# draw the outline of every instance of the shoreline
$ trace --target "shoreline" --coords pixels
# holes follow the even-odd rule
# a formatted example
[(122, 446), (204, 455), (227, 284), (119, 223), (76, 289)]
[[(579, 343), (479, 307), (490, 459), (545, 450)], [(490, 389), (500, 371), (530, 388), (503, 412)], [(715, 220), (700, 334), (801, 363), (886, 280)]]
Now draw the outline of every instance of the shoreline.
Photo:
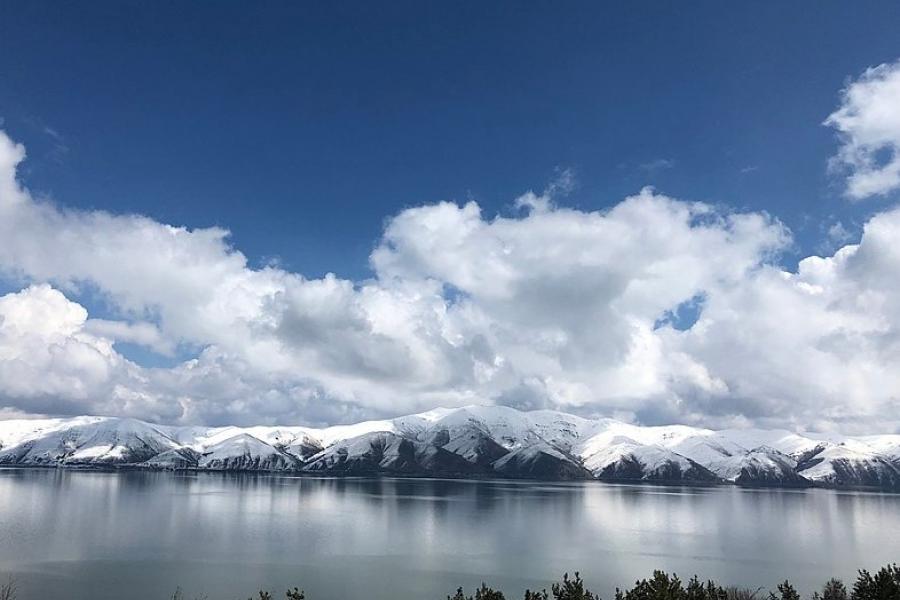
[(135, 472), (152, 473), (192, 473), (201, 474), (278, 476), (301, 479), (364, 480), (386, 479), (433, 480), (483, 482), (525, 482), (562, 484), (571, 483), (596, 483), (621, 486), (660, 488), (719, 489), (733, 488), (751, 491), (796, 491), (823, 490), (839, 492), (855, 492), (896, 495), (900, 493), (900, 489), (874, 486), (827, 485), (813, 482), (806, 485), (771, 485), (740, 483), (723, 480), (714, 482), (625, 479), (589, 478), (550, 478), (501, 476), (495, 473), (478, 476), (473, 474), (376, 472), (366, 473), (331, 472), (327, 473), (291, 470), (231, 469), (177, 468), (162, 468), (130, 464), (101, 466), (97, 465), (33, 465), (1, 464), (0, 471), (22, 470), (111, 473)]

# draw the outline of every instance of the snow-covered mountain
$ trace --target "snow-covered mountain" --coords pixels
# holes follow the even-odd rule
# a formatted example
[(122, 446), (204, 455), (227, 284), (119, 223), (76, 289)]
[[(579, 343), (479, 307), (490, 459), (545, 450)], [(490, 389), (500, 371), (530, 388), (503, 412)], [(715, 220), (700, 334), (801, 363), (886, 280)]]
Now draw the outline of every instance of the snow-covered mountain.
[(736, 483), (741, 485), (863, 487), (900, 491), (900, 435), (847, 437), (805, 434), (781, 430), (713, 430), (683, 426), (643, 427), (608, 419), (587, 419), (551, 410), (524, 412), (504, 407), (471, 406), (455, 409), (441, 409), (391, 419), (317, 429), (305, 427), (233, 427), (159, 426), (131, 419), (96, 417), (0, 421), (0, 465), (37, 466), (118, 467), (175, 469), (275, 471), (327, 474), (375, 474), (562, 479), (588, 479), (674, 483)]
[(528, 445), (524, 445), (514, 448), (491, 464), (494, 472), (504, 476), (544, 479), (575, 479), (590, 478), (592, 474), (582, 465), (579, 459), (563, 451), (544, 441), (539, 440)]
[(63, 463), (71, 465), (88, 464), (99, 465), (144, 462), (162, 453), (179, 448), (180, 444), (152, 425), (131, 419), (113, 419), (94, 417), (76, 417), (78, 418), (31, 421), (0, 421), (0, 464), (53, 465)]
[(304, 471), (332, 473), (359, 474), (393, 473), (400, 474), (431, 474), (464, 475), (475, 474), (483, 470), (478, 465), (462, 457), (439, 446), (412, 439), (390, 432), (371, 432), (333, 443), (320, 453), (313, 455), (303, 467)]
[(197, 461), (197, 468), (216, 470), (257, 470), (270, 471), (295, 470), (300, 464), (299, 458), (261, 440), (248, 433), (239, 433), (198, 450), (199, 454)]
[(581, 455), (584, 459), (584, 464), (597, 478), (615, 480), (627, 479), (634, 480), (680, 482), (712, 482), (718, 479), (711, 471), (690, 459), (658, 444), (644, 444), (625, 436), (615, 436), (610, 438), (602, 434), (591, 439), (582, 448)]

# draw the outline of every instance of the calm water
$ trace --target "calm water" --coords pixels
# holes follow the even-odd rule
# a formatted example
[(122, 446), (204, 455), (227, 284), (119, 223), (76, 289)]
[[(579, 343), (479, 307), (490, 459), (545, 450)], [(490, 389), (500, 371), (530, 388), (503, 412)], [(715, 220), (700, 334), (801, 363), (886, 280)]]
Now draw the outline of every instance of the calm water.
[(203, 593), (213, 599), (246, 599), (256, 587), (302, 586), (311, 600), (366, 598), (440, 600), (460, 585), (471, 587), (483, 580), (517, 596), (527, 587), (545, 587), (564, 571), (580, 570), (593, 588), (608, 600), (613, 589), (659, 568), (750, 586), (770, 586), (789, 576), (806, 591), (833, 575), (851, 578), (858, 567), (874, 568), (900, 558), (900, 495), (811, 491), (765, 491), (730, 488), (667, 488), (579, 483), (551, 484), (530, 482), (379, 479), (320, 479), (247, 475), (77, 472), (49, 470), (0, 470), (0, 573), (12, 573), (19, 583), (20, 598), (165, 599), (180, 585), (190, 598)]

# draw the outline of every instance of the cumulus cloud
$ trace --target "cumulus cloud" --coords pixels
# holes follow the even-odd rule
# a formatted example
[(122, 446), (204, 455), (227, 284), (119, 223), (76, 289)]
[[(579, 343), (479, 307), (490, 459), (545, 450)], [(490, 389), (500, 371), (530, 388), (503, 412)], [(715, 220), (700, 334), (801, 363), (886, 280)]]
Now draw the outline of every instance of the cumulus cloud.
[(85, 330), (90, 333), (119, 342), (128, 342), (146, 347), (161, 355), (169, 357), (173, 356), (175, 350), (174, 345), (171, 341), (164, 338), (156, 325), (152, 323), (138, 321), (130, 322), (99, 319), (90, 319), (85, 324)]
[[(114, 414), (181, 423), (335, 423), (468, 403), (497, 403), (526, 408), (547, 407), (653, 423), (681, 422), (714, 426), (751, 424), (870, 431), (898, 428), (900, 377), (895, 374), (900, 344), (900, 248), (900, 208), (875, 214), (857, 238), (843, 228), (830, 232), (832, 255), (802, 259), (794, 272), (778, 265), (792, 239), (789, 230), (773, 216), (676, 199), (646, 188), (603, 211), (583, 211), (560, 206), (556, 199), (575, 183), (568, 170), (542, 192), (522, 195), (516, 216), (486, 215), (478, 204), (446, 202), (409, 208), (390, 218), (370, 257), (373, 278), (356, 282), (331, 274), (313, 280), (274, 265), (255, 270), (231, 244), (226, 229), (173, 227), (141, 216), (73, 210), (36, 198), (16, 179), (25, 149), (0, 132), (0, 273), (28, 287), (0, 298), (0, 414)], [(194, 357), (169, 368), (152, 368), (129, 361), (116, 348), (120, 342), (143, 345), (161, 354)], [(844, 156), (850, 146), (875, 148), (874, 135), (834, 114), (829, 120), (845, 133)], [(102, 296), (114, 315), (94, 319), (74, 299), (86, 288)], [(847, 89), (845, 106), (864, 105), (851, 90), (862, 82), (887, 81), (893, 68), (877, 68)], [(850, 181), (868, 167), (859, 161)]]
[(87, 400), (97, 390), (109, 391), (106, 385), (119, 359), (108, 340), (92, 336), (82, 331), (88, 312), (81, 306), (66, 299), (63, 294), (44, 284), (30, 287), (20, 292), (0, 297), (0, 392), (3, 396), (24, 399), (30, 409), (34, 399), (63, 398), (74, 400)]
[[(845, 246), (828, 258), (812, 257), (802, 260), (795, 274), (771, 266), (763, 267), (744, 280), (723, 287), (709, 295), (697, 324), (685, 331), (666, 330), (661, 332), (667, 347), (682, 354), (711, 373), (725, 385), (706, 395), (690, 384), (679, 396), (682, 410), (708, 419), (717, 414), (736, 415), (759, 424), (830, 429), (896, 428), (900, 378), (893, 367), (900, 351), (900, 289), (890, 274), (900, 267), (900, 256), (893, 247), (900, 230), (900, 209), (875, 216), (867, 225), (860, 244)], [(682, 387), (677, 374), (672, 386)]]
[(846, 170), (848, 175), (846, 194), (856, 200), (878, 195), (885, 195), (900, 188), (900, 107), (900, 61), (870, 68), (859, 78), (851, 83), (843, 90), (841, 106), (826, 119), (825, 124), (836, 129), (841, 140), (841, 146), (832, 163), (834, 168)]
[[(529, 205), (531, 210), (514, 218), (486, 218), (476, 204), (443, 203), (410, 209), (392, 218), (371, 257), (375, 278), (357, 283), (331, 275), (311, 280), (275, 267), (250, 269), (244, 256), (229, 245), (226, 230), (172, 227), (138, 216), (68, 210), (36, 199), (16, 181), (15, 170), (26, 154), (4, 135), (0, 139), (2, 196), (0, 200), (0, 268), (11, 275), (33, 281), (81, 316), (67, 331), (36, 340), (50, 348), (83, 342), (105, 360), (78, 386), (5, 391), (5, 403), (13, 408), (45, 412), (112, 412), (185, 421), (316, 421), (385, 414), (470, 402), (517, 402), (525, 389), (535, 403), (586, 411), (627, 410), (667, 395), (667, 374), (672, 367), (654, 327), (661, 316), (704, 291), (744, 277), (789, 241), (786, 229), (767, 215), (726, 213), (703, 204), (681, 202), (646, 189), (605, 212), (584, 212), (553, 206), (551, 197), (572, 187), (568, 171)], [(169, 355), (177, 345), (202, 349), (197, 358), (171, 369), (145, 369), (116, 353), (115, 342), (139, 343)], [(121, 314), (120, 320), (88, 319), (84, 310), (65, 298), (85, 286), (98, 290)], [(26, 300), (36, 302), (34, 288), (27, 289)], [(38, 362), (34, 374), (48, 367)]]
[(508, 397), (525, 382), (529, 395), (542, 394), (546, 405), (576, 409), (597, 407), (631, 409), (667, 393), (666, 378), (670, 365), (653, 327), (666, 312), (704, 291), (741, 279), (789, 240), (786, 229), (763, 214), (723, 214), (704, 204), (679, 202), (646, 189), (605, 212), (584, 212), (560, 208), (514, 219), (504, 218), (485, 219), (477, 205), (446, 203), (406, 210), (389, 223), (380, 246), (372, 253), (372, 264), (382, 282), (426, 283), (438, 282), (457, 297), (445, 320), (452, 339), (479, 341), (483, 351), (477, 358), (483, 394)]

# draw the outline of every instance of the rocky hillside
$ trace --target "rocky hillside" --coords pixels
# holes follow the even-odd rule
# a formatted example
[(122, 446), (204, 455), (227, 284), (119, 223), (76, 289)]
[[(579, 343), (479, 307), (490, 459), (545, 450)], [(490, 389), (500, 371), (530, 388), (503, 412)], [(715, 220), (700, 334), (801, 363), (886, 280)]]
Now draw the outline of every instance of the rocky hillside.
[(109, 467), (293, 472), (344, 475), (421, 475), (459, 477), (498, 477), (556, 479), (591, 479), (669, 483), (734, 483), (744, 485), (790, 487), (814, 486), (871, 488), (900, 491), (900, 435), (850, 437), (822, 436), (775, 430), (712, 430), (682, 426), (642, 427), (607, 419), (586, 419), (555, 411), (521, 412), (510, 408), (473, 406), (455, 409), (439, 409), (416, 415), (320, 429), (301, 427), (178, 427), (154, 425), (131, 419), (86, 417), (64, 419), (0, 421), (0, 465), (15, 466)]

